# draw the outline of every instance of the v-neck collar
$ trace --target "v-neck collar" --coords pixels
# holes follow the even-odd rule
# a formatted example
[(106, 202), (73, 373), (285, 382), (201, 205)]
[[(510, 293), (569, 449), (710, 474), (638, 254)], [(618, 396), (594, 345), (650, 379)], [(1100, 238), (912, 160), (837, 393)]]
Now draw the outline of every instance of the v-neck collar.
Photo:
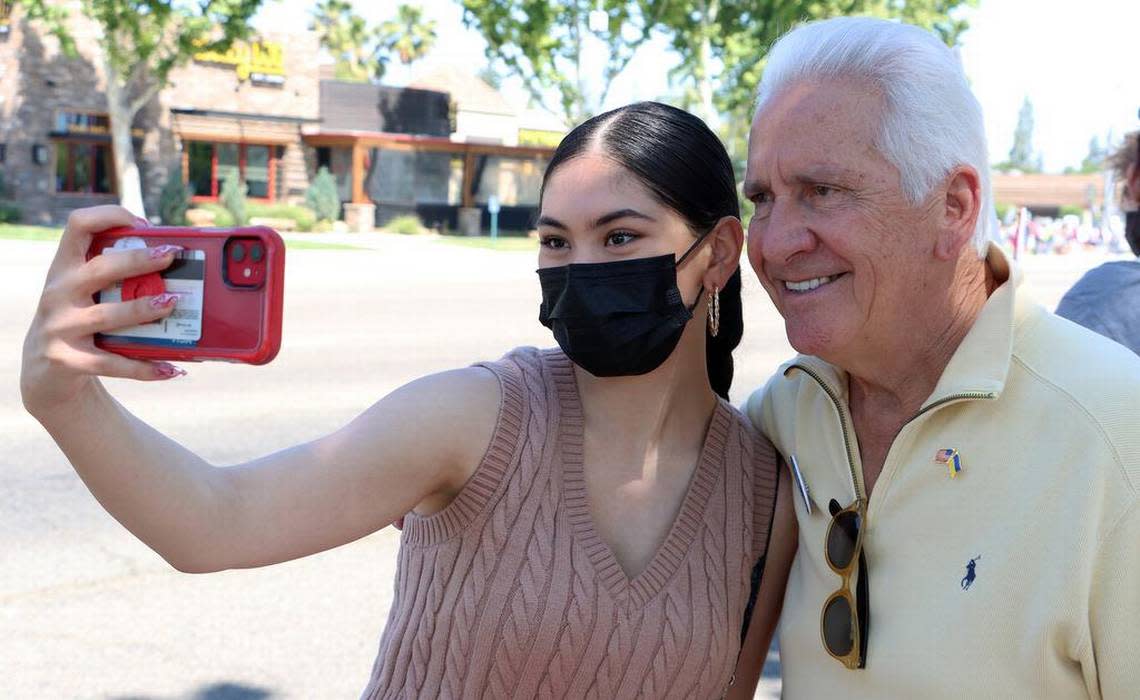
[(726, 403), (718, 397), (694, 472), (691, 477), (678, 512), (665, 539), (658, 547), (646, 567), (632, 578), (622, 568), (609, 545), (600, 537), (591, 514), (584, 475), (584, 417), (573, 363), (558, 349), (544, 352), (544, 362), (554, 381), (560, 411), (558, 428), (556, 458), (560, 456), (561, 496), (575, 540), (584, 550), (599, 580), (615, 600), (633, 607), (642, 607), (660, 592), (680, 567), (687, 552), (702, 526), (702, 517), (722, 469), (731, 415)]

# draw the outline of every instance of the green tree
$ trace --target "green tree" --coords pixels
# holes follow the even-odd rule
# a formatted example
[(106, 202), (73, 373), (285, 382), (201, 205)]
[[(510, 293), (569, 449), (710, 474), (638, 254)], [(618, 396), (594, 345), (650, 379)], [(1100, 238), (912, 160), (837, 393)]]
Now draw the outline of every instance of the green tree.
[(335, 179), (326, 167), (322, 166), (308, 188), (305, 198), (307, 206), (314, 211), (319, 221), (336, 221), (340, 213), (341, 203)]
[(1105, 161), (1107, 157), (1107, 149), (1101, 146), (1098, 136), (1093, 136), (1090, 141), (1088, 153), (1082, 162), (1080, 167), (1079, 172), (1085, 174), (1092, 174), (1101, 172), (1104, 169)]
[[(961, 6), (976, 4), (976, 0), (820, 0), (805, 4), (783, 0), (504, 0), (463, 0), (465, 23), (480, 30), (487, 42), (487, 56), (521, 78), (535, 100), (545, 104), (545, 93), (552, 90), (559, 95), (564, 116), (574, 124), (600, 109), (611, 85), (644, 43), (656, 35), (666, 37), (681, 60), (670, 76), (684, 91), (680, 100), (712, 123), (719, 113), (746, 120), (767, 51), (780, 35), (801, 21), (853, 14), (895, 18), (932, 30), (951, 46), (968, 25), (954, 13)], [(584, 75), (583, 55), (597, 45), (609, 53), (601, 74)], [(605, 29), (590, 29), (589, 15), (600, 10), (605, 13)], [(597, 92), (589, 95), (586, 84), (599, 85)]]
[(1018, 120), (1008, 160), (996, 167), (1001, 170), (1018, 170), (1023, 172), (1032, 173), (1040, 172), (1042, 168), (1042, 161), (1039, 155), (1035, 154), (1033, 146), (1034, 117), (1032, 103), (1026, 95), (1019, 111)]
[(233, 226), (246, 226), (249, 220), (246, 194), (247, 186), (245, 181), (236, 177), (229, 177), (223, 181), (219, 197), (221, 204), (230, 214), (233, 220)]
[(390, 60), (394, 58), (407, 65), (424, 56), (434, 45), (436, 38), (435, 21), (424, 20), (422, 10), (418, 7), (406, 4), (396, 7), (396, 17), (371, 28), (366, 19), (355, 12), (351, 3), (345, 0), (320, 0), (312, 11), (310, 28), (317, 32), (321, 45), (334, 57), (337, 79), (361, 81), (378, 80), (382, 77)]
[[(604, 103), (613, 82), (635, 56), (639, 48), (652, 38), (653, 33), (669, 3), (664, 0), (462, 0), (465, 24), (480, 31), (487, 43), (486, 54), (493, 68), (504, 67), (506, 73), (520, 77), (533, 102), (556, 114), (562, 114), (569, 123), (579, 123), (598, 111)], [(591, 75), (583, 64), (597, 50), (606, 52), (601, 75)], [(551, 105), (547, 94), (553, 91), (559, 104)]]
[(364, 18), (354, 12), (351, 3), (343, 0), (321, 0), (312, 11), (310, 28), (317, 33), (320, 43), (332, 56), (335, 62), (336, 75), (337, 79), (365, 81), (382, 76), (385, 64), (377, 53), (378, 47), (373, 39), (373, 34)]
[[(106, 82), (106, 94), (112, 141), (113, 159), (117, 188), (122, 205), (137, 215), (145, 215), (139, 172), (131, 137), (131, 127), (139, 111), (162, 89), (169, 84), (169, 75), (176, 68), (188, 63), (196, 53), (203, 51), (225, 52), (237, 40), (246, 38), (250, 32), (250, 19), (261, 4), (261, 0), (199, 0), (189, 3), (176, 0), (82, 0), (76, 4), (80, 12), (100, 27), (102, 35), (98, 42), (99, 56)], [(61, 50), (74, 58), (78, 52), (70, 27), (70, 9), (50, 0), (20, 0), (30, 19), (39, 21), (60, 40)]]
[(427, 54), (433, 47), (437, 37), (435, 20), (424, 21), (422, 8), (404, 4), (397, 8), (396, 18), (381, 23), (377, 32), (379, 44), (388, 54), (393, 55), (404, 65), (409, 65)]

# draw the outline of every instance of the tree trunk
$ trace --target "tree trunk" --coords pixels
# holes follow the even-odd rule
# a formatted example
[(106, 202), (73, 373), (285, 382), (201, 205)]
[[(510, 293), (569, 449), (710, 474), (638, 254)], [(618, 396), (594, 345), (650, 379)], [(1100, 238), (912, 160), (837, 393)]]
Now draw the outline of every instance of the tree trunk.
[(141, 180), (131, 136), (131, 125), (138, 110), (132, 107), (129, 92), (121, 83), (121, 79), (109, 61), (105, 61), (104, 66), (107, 89), (107, 102), (112, 140), (112, 150), (116, 187), (121, 206), (137, 216), (146, 217), (141, 186)]
[(719, 0), (709, 0), (703, 4), (700, 22), (700, 42), (697, 54), (696, 79), (699, 101), (700, 116), (710, 128), (716, 131), (719, 124), (719, 116), (716, 111), (713, 99), (713, 84), (711, 74), (711, 60), (712, 56), (711, 35), (719, 13)]

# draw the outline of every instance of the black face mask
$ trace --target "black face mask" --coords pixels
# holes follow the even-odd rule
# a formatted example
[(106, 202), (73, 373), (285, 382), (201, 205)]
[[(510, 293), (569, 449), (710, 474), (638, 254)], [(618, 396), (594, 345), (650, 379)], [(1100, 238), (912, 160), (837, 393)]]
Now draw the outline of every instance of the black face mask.
[(1125, 237), (1132, 251), (1136, 256), (1140, 256), (1140, 210), (1135, 211), (1130, 211), (1125, 213)]
[(675, 263), (673, 254), (653, 257), (603, 263), (574, 264), (538, 270), (542, 291), (539, 321), (553, 332), (556, 340), (570, 360), (596, 377), (643, 375), (659, 367), (673, 352), (696, 305), (686, 308), (677, 285), (676, 270), (703, 241), (703, 236)]

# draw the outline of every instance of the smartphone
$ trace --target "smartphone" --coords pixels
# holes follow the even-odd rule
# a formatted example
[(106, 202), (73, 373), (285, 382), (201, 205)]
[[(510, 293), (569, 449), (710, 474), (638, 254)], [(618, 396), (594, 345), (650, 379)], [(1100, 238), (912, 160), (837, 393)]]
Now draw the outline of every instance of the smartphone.
[(281, 339), (285, 250), (281, 237), (272, 229), (262, 226), (230, 228), (158, 227), (114, 229), (95, 235), (86, 258), (125, 250), (171, 244), (184, 248), (166, 270), (123, 280), (95, 294), (96, 302), (116, 302), (168, 292), (180, 296), (172, 313), (158, 321), (95, 335), (95, 346), (129, 357), (148, 360), (193, 361), (215, 360), (264, 365), (278, 354)]

